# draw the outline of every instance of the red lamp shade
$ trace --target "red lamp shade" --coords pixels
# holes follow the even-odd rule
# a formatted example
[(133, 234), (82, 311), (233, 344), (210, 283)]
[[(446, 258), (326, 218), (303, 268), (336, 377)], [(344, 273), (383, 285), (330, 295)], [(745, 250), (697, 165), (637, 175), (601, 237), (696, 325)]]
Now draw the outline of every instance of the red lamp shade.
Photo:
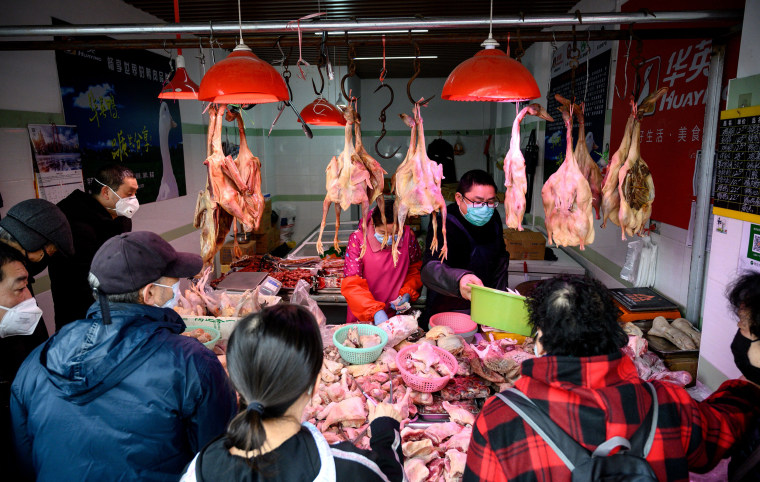
[(322, 97), (319, 97), (303, 108), (300, 114), (306, 124), (325, 126), (346, 126), (346, 121), (342, 111), (330, 103)]
[(198, 100), (224, 104), (258, 104), (285, 101), (289, 99), (288, 89), (283, 79), (274, 67), (257, 57), (246, 45), (241, 43), (233, 51), (228, 57), (212, 66), (201, 81)]
[(533, 76), (527, 68), (517, 61), (511, 58), (502, 50), (494, 48), (485, 48), (469, 59), (458, 65), (447, 78), (443, 88), (441, 97), (446, 100), (463, 101), (522, 102), (540, 97), (540, 91)]
[(158, 97), (161, 99), (198, 99), (199, 86), (190, 79), (186, 70), (184, 57), (181, 54), (177, 56), (176, 62), (177, 68), (170, 82), (165, 85)]

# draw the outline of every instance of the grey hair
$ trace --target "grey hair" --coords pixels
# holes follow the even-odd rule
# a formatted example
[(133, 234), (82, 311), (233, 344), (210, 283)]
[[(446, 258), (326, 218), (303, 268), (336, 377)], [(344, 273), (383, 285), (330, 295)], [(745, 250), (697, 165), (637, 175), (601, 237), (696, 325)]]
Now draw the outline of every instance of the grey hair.
[(16, 243), (18, 243), (17, 242), (15, 238), (11, 233), (1, 226), (0, 227), (0, 240)]
[[(136, 290), (128, 293), (112, 294), (106, 294), (106, 298), (109, 302), (118, 303), (122, 303), (141, 304), (141, 299), (140, 290)], [(100, 284), (99, 280), (91, 271), (88, 275), (88, 281), (93, 291), (96, 291)]]

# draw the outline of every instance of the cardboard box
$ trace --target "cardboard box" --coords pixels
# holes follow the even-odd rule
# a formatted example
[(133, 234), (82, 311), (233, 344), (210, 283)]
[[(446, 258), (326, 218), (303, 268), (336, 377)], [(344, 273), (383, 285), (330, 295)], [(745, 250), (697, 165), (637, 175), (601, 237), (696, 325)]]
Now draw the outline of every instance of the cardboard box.
[(255, 250), (256, 254), (266, 254), (280, 245), (280, 226), (271, 226), (265, 233), (253, 234), (253, 239), (256, 244)]
[(503, 233), (507, 251), (510, 253), (510, 260), (543, 260), (545, 255), (546, 239), (543, 234), (529, 230), (519, 231), (515, 229), (505, 229)]
[[(226, 241), (219, 252), (221, 266), (222, 265), (229, 265), (238, 259), (234, 253), (234, 244), (233, 240)], [(242, 252), (242, 256), (249, 256), (256, 253), (255, 241), (252, 240), (245, 243), (238, 243), (238, 247)]]
[(253, 234), (266, 234), (272, 226), (271, 224), (272, 204), (271, 197), (265, 200), (264, 212), (262, 214), (261, 221), (258, 229), (254, 229)]

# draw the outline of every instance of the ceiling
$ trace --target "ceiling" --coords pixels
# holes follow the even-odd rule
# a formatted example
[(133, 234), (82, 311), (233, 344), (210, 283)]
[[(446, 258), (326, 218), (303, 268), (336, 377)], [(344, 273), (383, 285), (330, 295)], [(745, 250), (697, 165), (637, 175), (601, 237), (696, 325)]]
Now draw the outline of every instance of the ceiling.
[[(364, 20), (390, 18), (460, 17), (489, 16), (489, 0), (477, 0), (466, 2), (459, 0), (277, 0), (245, 1), (241, 2), (242, 21), (291, 21), (316, 12), (327, 12), (322, 18), (329, 20)], [(419, 40), (420, 56), (438, 55), (437, 59), (422, 59), (420, 77), (446, 77), (454, 67), (480, 50), (480, 44), (488, 35), (487, 29), (474, 30), (448, 29), (444, 32), (434, 32), (415, 34), (390, 34), (386, 36), (385, 56), (406, 56), (415, 55), (412, 39)], [(237, 0), (179, 0), (180, 22), (238, 21)], [(568, 13), (579, 0), (533, 0), (529, 1), (499, 0), (493, 2), (494, 16), (556, 14)], [(172, 0), (124, 0), (125, 2), (167, 22), (174, 22), (174, 6)], [(354, 45), (357, 57), (382, 57), (383, 49), (379, 35), (348, 38)], [(270, 62), (282, 57), (275, 45), (276, 38), (268, 33), (267, 40), (255, 41), (255, 36), (245, 35), (246, 42), (251, 43), (254, 51), (258, 56)], [(329, 54), (334, 65), (346, 65), (348, 55), (344, 36), (329, 35)], [(389, 60), (386, 66), (389, 77), (410, 77), (414, 74), (413, 60)], [(319, 37), (312, 33), (304, 34), (303, 59), (316, 65), (319, 55)], [(356, 73), (363, 78), (378, 76), (382, 67), (382, 60), (356, 61)], [(298, 57), (297, 37), (294, 32), (283, 40), (285, 53), (289, 55), (291, 67), (295, 67)], [(506, 51), (506, 36), (512, 34), (512, 56), (518, 47), (515, 31), (509, 32), (503, 29), (494, 31), (494, 36)], [(222, 45), (231, 47), (235, 43), (231, 37)], [(528, 49), (530, 42), (524, 41), (521, 48)], [(530, 33), (529, 28), (521, 33)]]

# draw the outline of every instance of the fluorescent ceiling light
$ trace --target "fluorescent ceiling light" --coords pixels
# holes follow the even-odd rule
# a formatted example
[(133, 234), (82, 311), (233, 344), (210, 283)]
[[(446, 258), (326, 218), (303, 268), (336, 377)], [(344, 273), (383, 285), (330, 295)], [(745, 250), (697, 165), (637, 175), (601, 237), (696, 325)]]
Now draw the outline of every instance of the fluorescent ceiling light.
[[(385, 60), (406, 60), (419, 58), (420, 59), (436, 59), (438, 58), (437, 54), (432, 56), (421, 56), (417, 57), (413, 56), (395, 56), (385, 57)], [(354, 60), (383, 60), (382, 55), (377, 57), (355, 57)]]
[[(347, 33), (350, 35), (355, 35), (360, 34), (371, 35), (394, 34), (419, 33), (427, 33), (429, 29), (414, 29), (410, 30), (386, 30), (370, 31), (366, 30), (348, 31)], [(345, 32), (341, 31), (330, 31), (327, 35), (344, 35)], [(316, 32), (313, 34), (321, 36), (323, 34), (320, 32)]]

